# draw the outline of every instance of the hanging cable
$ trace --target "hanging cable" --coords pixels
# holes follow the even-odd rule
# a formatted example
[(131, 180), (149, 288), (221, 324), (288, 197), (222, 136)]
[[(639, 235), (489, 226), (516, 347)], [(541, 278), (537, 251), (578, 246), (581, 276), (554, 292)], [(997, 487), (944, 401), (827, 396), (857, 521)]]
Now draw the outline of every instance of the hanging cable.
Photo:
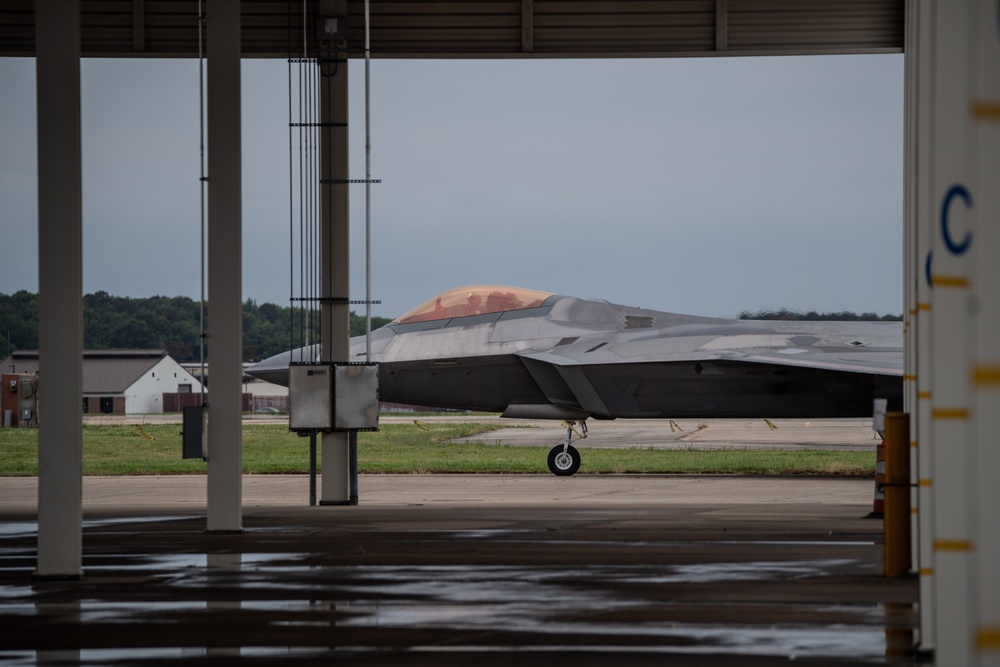
[(365, 141), (366, 161), (365, 184), (365, 223), (366, 257), (365, 263), (366, 273), (366, 312), (365, 323), (366, 363), (371, 363), (371, 212), (371, 149), (370, 126), (370, 29), (369, 0), (365, 0), (364, 8), (365, 22)]
[[(295, 0), (289, 0), (288, 89), (289, 131), (289, 282), (291, 313), (289, 328), (292, 350), (301, 350), (292, 357), (292, 363), (312, 362), (316, 360), (309, 349), (320, 342), (322, 323), (315, 305), (321, 302), (321, 225), (320, 158), (322, 154), (319, 115), (318, 51), (313, 46), (308, 0), (299, 2), (300, 14), (292, 11)], [(301, 28), (300, 45), (293, 46), (293, 15)]]
[(199, 173), (200, 195), (200, 243), (199, 247), (200, 263), (199, 351), (200, 361), (200, 403), (203, 408), (207, 405), (205, 398), (205, 380), (206, 372), (205, 349), (206, 334), (205, 323), (205, 302), (206, 230), (206, 191), (207, 181), (205, 163), (205, 116), (204, 93), (204, 59), (203, 50), (205, 17), (202, 0), (198, 1), (198, 44), (199, 120)]
[[(289, 0), (288, 88), (289, 126), (289, 263), (292, 350), (308, 348), (318, 345), (321, 351), (325, 332), (333, 332), (336, 306), (365, 303), (366, 363), (371, 359), (371, 305), (378, 302), (371, 300), (371, 241), (370, 184), (381, 182), (371, 179), (370, 134), (370, 59), (369, 4), (365, 5), (365, 110), (366, 177), (363, 181), (347, 179), (334, 172), (336, 142), (342, 137), (333, 128), (347, 128), (346, 122), (334, 122), (323, 117), (323, 108), (333, 109), (334, 88), (325, 80), (338, 74), (340, 62), (346, 63), (347, 50), (338, 43), (346, 40), (346, 33), (338, 33), (327, 39), (313, 37), (317, 27), (307, 8), (312, 6), (308, 0), (301, 1), (301, 44), (295, 53), (292, 37), (292, 5), (296, 0)], [(329, 277), (325, 275), (332, 249), (325, 245), (334, 241), (324, 234), (324, 215), (330, 215), (334, 197), (342, 192), (337, 186), (362, 182), (366, 184), (366, 297), (364, 301), (353, 301), (345, 294), (329, 295), (324, 287)], [(292, 363), (320, 361), (314, 353), (307, 359), (304, 353), (293, 355)], [(294, 63), (298, 64), (296, 81)]]

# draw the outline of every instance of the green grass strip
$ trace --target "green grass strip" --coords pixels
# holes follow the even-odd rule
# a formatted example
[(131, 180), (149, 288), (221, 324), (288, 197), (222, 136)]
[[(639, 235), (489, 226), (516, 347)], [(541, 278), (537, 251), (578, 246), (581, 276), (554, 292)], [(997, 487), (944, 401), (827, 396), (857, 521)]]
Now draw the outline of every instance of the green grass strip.
[[(479, 443), (451, 443), (453, 439), (485, 434), (495, 429), (496, 425), (468, 423), (436, 423), (422, 427), (414, 424), (384, 424), (378, 432), (359, 432), (359, 473), (546, 473), (546, 454), (555, 443), (541, 443), (537, 446), (508, 446)], [(695, 473), (782, 475), (832, 474), (840, 475), (874, 475), (875, 452), (808, 450), (753, 450), (736, 448), (723, 450), (596, 449), (582, 447), (581, 474), (634, 473), (638, 474)], [(145, 425), (84, 425), (83, 430), (83, 473), (91, 475), (203, 474), (208, 466), (201, 460), (181, 460), (180, 424), (149, 424)], [(310, 439), (297, 436), (281, 424), (248, 424), (243, 427), (243, 473), (308, 473)], [(38, 433), (36, 429), (0, 429), (0, 476), (35, 476), (38, 472)]]

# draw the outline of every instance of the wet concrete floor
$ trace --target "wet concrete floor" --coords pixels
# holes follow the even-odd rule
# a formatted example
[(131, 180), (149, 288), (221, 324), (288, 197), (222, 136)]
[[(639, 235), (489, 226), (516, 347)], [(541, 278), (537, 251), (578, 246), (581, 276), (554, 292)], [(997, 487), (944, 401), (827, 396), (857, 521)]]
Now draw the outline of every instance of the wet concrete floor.
[[(676, 476), (404, 476), (361, 476), (362, 503), (355, 507), (306, 507), (302, 499), (304, 476), (252, 476), (244, 480), (244, 532), (233, 535), (205, 534), (204, 492), (193, 491), (199, 478), (86, 478), (83, 581), (34, 582), (36, 531), (30, 480), (0, 480), (0, 662), (15, 664), (232, 664), (499, 665), (515, 661), (519, 665), (771, 665), (792, 662), (810, 665), (911, 664), (917, 583), (882, 577), (881, 520), (864, 518), (871, 508), (871, 480), (820, 477), (806, 479)], [(145, 502), (131, 502), (140, 488)]]

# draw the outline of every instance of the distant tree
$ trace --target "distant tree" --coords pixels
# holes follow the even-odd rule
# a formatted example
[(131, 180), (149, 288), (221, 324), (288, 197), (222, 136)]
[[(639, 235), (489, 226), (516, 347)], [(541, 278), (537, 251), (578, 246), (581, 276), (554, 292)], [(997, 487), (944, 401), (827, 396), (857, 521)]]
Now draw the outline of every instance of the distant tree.
[[(162, 348), (179, 361), (196, 361), (200, 355), (200, 303), (188, 297), (155, 296), (147, 298), (116, 297), (102, 291), (83, 296), (84, 332), (84, 347), (91, 349), (126, 348)], [(243, 357), (245, 361), (259, 360), (302, 345), (307, 341), (316, 342), (320, 339), (320, 319), (317, 313), (266, 303), (258, 305), (252, 298), (243, 303)], [(21, 291), (10, 295), (0, 294), (0, 357), (6, 357), (14, 349), (37, 349), (37, 294)], [(365, 317), (350, 312), (350, 336), (364, 335)], [(389, 318), (372, 317), (372, 329), (388, 324)]]
[(37, 295), (23, 290), (12, 294), (0, 294), (0, 357), (4, 358), (17, 349), (37, 349), (38, 314)]
[(847, 311), (820, 313), (814, 311), (804, 312), (785, 308), (777, 310), (762, 310), (754, 311), (744, 310), (739, 315), (739, 319), (748, 320), (774, 320), (797, 321), (902, 321), (902, 315), (892, 315), (888, 314), (880, 316), (873, 312), (859, 314)]

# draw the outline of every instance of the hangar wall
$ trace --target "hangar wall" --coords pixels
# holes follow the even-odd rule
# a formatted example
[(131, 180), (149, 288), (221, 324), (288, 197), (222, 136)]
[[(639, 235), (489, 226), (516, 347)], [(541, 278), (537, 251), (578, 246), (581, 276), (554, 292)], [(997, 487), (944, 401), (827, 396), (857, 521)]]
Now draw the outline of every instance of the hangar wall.
[(913, 0), (908, 6), (907, 39), (914, 47), (907, 56), (908, 108), (907, 244), (910, 261), (907, 275), (916, 363), (911, 408), (916, 465), (917, 513), (921, 599), (921, 650), (932, 651), (939, 665), (1000, 665), (1000, 582), (995, 564), (1000, 563), (1000, 526), (994, 512), (1000, 505), (1000, 487), (993, 478), (1000, 467), (1000, 443), (995, 439), (1000, 419), (1000, 267), (994, 259), (1000, 249), (1000, 188), (996, 179), (1000, 171), (1000, 3), (982, 0), (947, 2)]

